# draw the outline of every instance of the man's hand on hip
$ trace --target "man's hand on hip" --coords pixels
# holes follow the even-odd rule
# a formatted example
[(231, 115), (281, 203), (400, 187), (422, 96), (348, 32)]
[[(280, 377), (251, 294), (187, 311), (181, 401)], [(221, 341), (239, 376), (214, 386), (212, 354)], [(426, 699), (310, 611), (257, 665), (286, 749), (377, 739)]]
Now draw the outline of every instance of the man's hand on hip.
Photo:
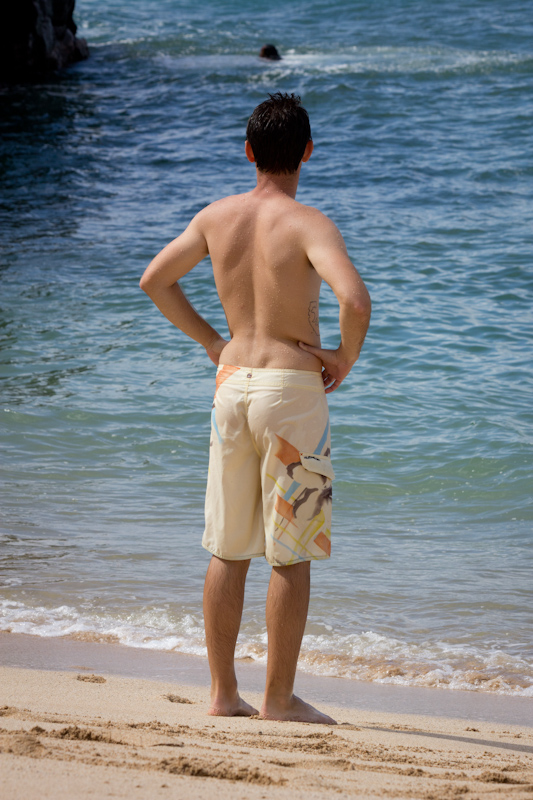
[(323, 364), (322, 377), (326, 393), (330, 393), (336, 390), (349, 373), (357, 358), (351, 361), (347, 361), (340, 347), (334, 350), (320, 348), (312, 346), (300, 341), (299, 346), (304, 350), (311, 353), (319, 358)]
[(207, 354), (214, 364), (218, 366), (221, 352), (229, 342), (222, 337), (218, 337), (205, 348)]

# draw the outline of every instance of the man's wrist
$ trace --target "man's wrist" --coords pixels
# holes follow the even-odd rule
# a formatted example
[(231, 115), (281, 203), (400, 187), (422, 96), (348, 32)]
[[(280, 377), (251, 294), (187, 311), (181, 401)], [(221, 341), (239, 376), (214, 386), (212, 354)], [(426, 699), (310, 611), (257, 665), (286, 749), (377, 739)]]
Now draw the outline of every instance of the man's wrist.
[(218, 332), (214, 331), (213, 332), (207, 343), (203, 345), (206, 351), (213, 350), (216, 346), (218, 342), (223, 339)]
[(355, 363), (358, 359), (360, 354), (360, 348), (353, 348), (349, 350), (341, 343), (337, 349), (337, 357), (339, 365), (343, 365), (347, 366), (351, 368)]

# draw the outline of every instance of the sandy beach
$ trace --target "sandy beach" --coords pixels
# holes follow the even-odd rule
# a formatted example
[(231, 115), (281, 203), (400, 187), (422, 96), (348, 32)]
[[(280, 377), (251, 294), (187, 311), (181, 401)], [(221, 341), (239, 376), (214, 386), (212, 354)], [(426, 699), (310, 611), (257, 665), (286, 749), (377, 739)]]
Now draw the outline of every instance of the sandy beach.
[[(53, 671), (0, 667), (0, 795), (13, 800), (37, 798), (212, 798), (216, 792), (218, 798), (322, 798), (326, 796), (373, 798), (491, 798), (496, 797), (531, 798), (533, 790), (533, 727), (450, 718), (388, 713), (328, 706), (320, 707), (339, 721), (337, 726), (268, 722), (255, 718), (216, 718), (207, 716), (208, 690), (204, 687), (90, 672), (80, 667), (80, 671)], [(261, 696), (247, 691), (246, 699), (258, 705)]]

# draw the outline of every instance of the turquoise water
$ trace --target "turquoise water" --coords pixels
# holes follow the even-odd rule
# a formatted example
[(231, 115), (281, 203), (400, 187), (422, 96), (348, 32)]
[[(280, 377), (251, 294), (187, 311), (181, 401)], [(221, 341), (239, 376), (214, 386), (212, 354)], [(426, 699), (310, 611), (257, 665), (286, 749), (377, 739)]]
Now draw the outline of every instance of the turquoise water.
[[(77, 2), (76, 19), (91, 48), (91, 59), (46, 84), (2, 90), (0, 159), (1, 297), (1, 450), (0, 629), (50, 636), (70, 635), (137, 646), (204, 653), (200, 593), (209, 556), (200, 547), (214, 370), (203, 353), (162, 319), (137, 286), (144, 267), (202, 206), (227, 193), (251, 188), (255, 173), (242, 154), (246, 119), (269, 91), (297, 91), (310, 113), (316, 150), (302, 174), (299, 200), (318, 206), (335, 220), (373, 297), (373, 320), (361, 358), (348, 381), (330, 399), (335, 467), (333, 559), (312, 569), (314, 592), (302, 656), (302, 669), (349, 678), (533, 695), (532, 598), (532, 233), (533, 3), (407, 1), (282, 4), (160, 2), (154, 19), (153, 4)], [(266, 645), (263, 620), (268, 568), (257, 560), (251, 570), (238, 655), (264, 660)], [(207, 260), (183, 281), (192, 301), (223, 332), (224, 323)], [(327, 286), (321, 294), (321, 326), (326, 346), (337, 342), (336, 307)], [(264, 41), (275, 41), (283, 61), (263, 64), (256, 55)]]

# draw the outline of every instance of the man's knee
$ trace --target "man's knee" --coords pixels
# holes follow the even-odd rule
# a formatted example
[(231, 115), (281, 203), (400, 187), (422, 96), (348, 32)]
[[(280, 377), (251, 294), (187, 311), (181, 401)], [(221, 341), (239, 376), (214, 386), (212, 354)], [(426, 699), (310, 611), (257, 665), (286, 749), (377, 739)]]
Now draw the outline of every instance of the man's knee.
[(236, 580), (242, 580), (246, 578), (251, 559), (237, 560), (230, 560), (221, 558), (215, 555), (212, 555), (209, 568), (220, 574), (223, 574), (229, 578)]
[(273, 566), (273, 572), (275, 572), (283, 579), (289, 582), (307, 581), (310, 577), (310, 571), (311, 561), (302, 561), (294, 564), (279, 566)]

